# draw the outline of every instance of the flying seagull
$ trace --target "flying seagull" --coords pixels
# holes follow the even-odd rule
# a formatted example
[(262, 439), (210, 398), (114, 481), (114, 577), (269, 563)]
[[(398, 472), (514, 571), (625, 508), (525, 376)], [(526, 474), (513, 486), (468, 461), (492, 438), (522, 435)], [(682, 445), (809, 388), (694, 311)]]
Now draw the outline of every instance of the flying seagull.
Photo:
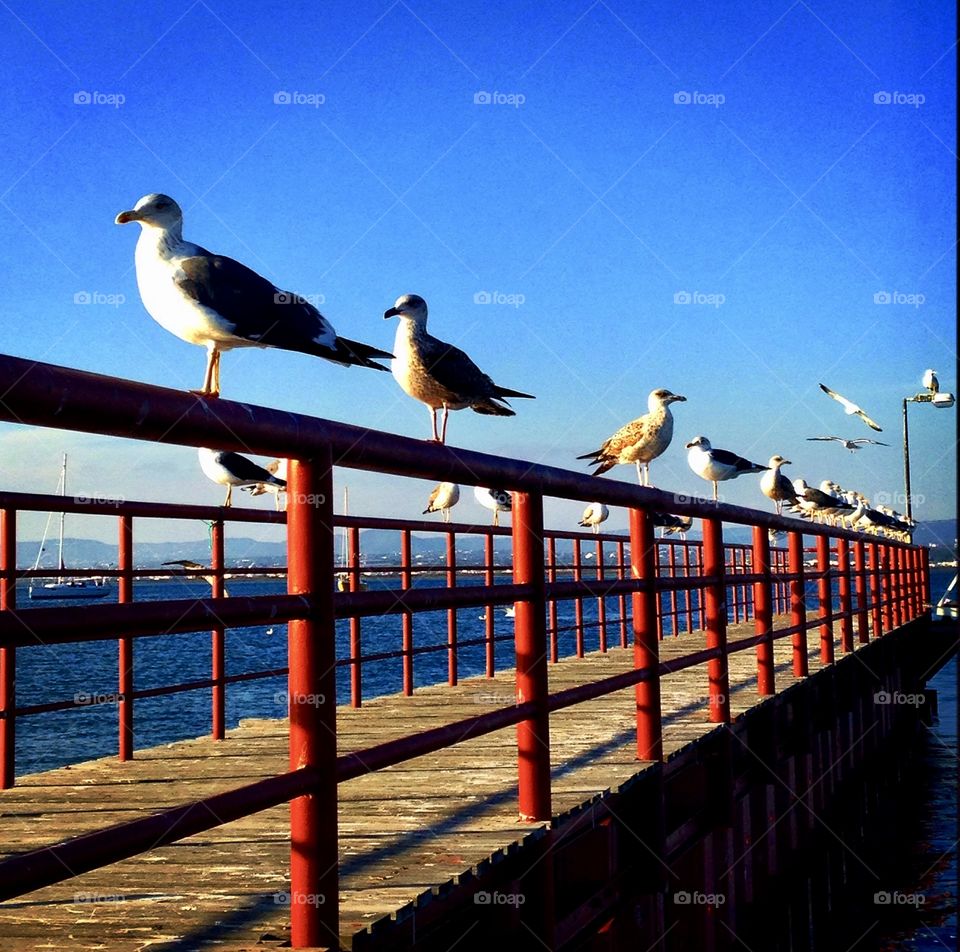
[(808, 441), (834, 441), (840, 443), (849, 451), (854, 452), (860, 449), (865, 445), (872, 445), (889, 446), (889, 444), (867, 438), (847, 439), (837, 436), (822, 436), (807, 438)]
[[(504, 398), (509, 397), (535, 399), (532, 395), (498, 386), (491, 378), (481, 371), (468, 355), (456, 347), (427, 333), (428, 308), (424, 299), (412, 293), (398, 298), (393, 306), (384, 313), (384, 318), (400, 317), (394, 344), (395, 355), (391, 365), (393, 376), (405, 393), (426, 405), (430, 411), (433, 441), (444, 443), (449, 411), (470, 408), (479, 414), (504, 416), (516, 415)], [(438, 435), (436, 414), (439, 409), (443, 410), (441, 429)]]
[(760, 489), (766, 497), (774, 501), (777, 514), (782, 514), (782, 507), (784, 502), (796, 502), (796, 492), (790, 480), (779, 471), (783, 465), (792, 465), (790, 461), (779, 455), (775, 455), (770, 458), (768, 465), (768, 471), (763, 474), (760, 481)]
[(277, 486), (282, 489), (286, 487), (286, 481), (279, 479), (262, 467), (238, 453), (199, 447), (198, 453), (201, 469), (207, 477), (218, 484), (227, 486), (227, 493), (223, 506), (230, 507), (232, 503), (232, 491), (235, 486), (244, 486), (264, 483)]
[(214, 254), (182, 238), (183, 213), (174, 199), (162, 194), (149, 194), (140, 199), (132, 209), (119, 213), (115, 220), (118, 225), (137, 221), (142, 227), (135, 254), (137, 282), (145, 309), (163, 327), (185, 341), (208, 348), (205, 377), (199, 395), (217, 397), (220, 391), (220, 356), (223, 351), (239, 347), (272, 347), (319, 356), (344, 365), (359, 365), (380, 370), (388, 370), (372, 358), (390, 358), (390, 353), (338, 336), (333, 327), (313, 305), (300, 296), (277, 288), (271, 282), (232, 258)]
[(674, 402), (685, 402), (687, 398), (660, 387), (648, 395), (648, 413), (626, 424), (615, 432), (598, 450), (576, 457), (580, 459), (588, 459), (598, 466), (591, 475), (600, 475), (619, 463), (636, 463), (639, 484), (649, 486), (649, 463), (667, 449), (672, 439), (673, 431), (673, 418), (668, 405)]
[(609, 509), (605, 504), (596, 502), (590, 504), (584, 511), (578, 525), (582, 527), (592, 527), (594, 534), (599, 534), (599, 525), (607, 519), (609, 515)]
[(846, 398), (820, 383), (819, 386), (822, 391), (842, 405), (848, 415), (856, 415), (860, 417), (863, 422), (875, 431), (882, 432), (882, 428), (873, 420), (866, 413), (861, 407)]
[(512, 511), (512, 498), (510, 492), (502, 489), (475, 487), (474, 492), (475, 497), (480, 504), (493, 512), (493, 526), (499, 526), (499, 513)]
[(427, 507), (422, 514), (441, 512), (444, 522), (450, 522), (450, 509), (456, 505), (460, 497), (460, 489), (458, 484), (449, 482), (441, 482), (431, 493), (428, 499)]
[(769, 467), (755, 463), (726, 450), (712, 448), (710, 441), (705, 437), (699, 436), (685, 445), (688, 450), (688, 464), (696, 474), (713, 483), (713, 500), (718, 501), (718, 482), (735, 478), (744, 474), (766, 471)]
[(939, 393), (939, 382), (934, 369), (927, 369), (924, 374), (922, 380), (922, 385), (929, 391), (934, 394)]
[[(207, 569), (208, 567), (198, 562), (192, 560), (183, 559), (163, 562), (162, 566), (171, 566), (175, 565), (187, 569), (195, 570), (200, 569)], [(212, 573), (200, 577), (212, 587), (215, 585), (215, 577)], [(224, 586), (223, 593), (223, 597), (228, 597), (229, 594)]]

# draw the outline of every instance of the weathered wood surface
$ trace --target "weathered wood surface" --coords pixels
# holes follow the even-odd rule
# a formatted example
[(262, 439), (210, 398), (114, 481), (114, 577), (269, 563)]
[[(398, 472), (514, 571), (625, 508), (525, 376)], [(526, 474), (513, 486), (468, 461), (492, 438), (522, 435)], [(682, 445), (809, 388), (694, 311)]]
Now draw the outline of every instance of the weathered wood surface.
[[(0, 949), (172, 950), (270, 948), (288, 941), (287, 875), (289, 855), (288, 807), (282, 806), (0, 905)], [(513, 727), (349, 782), (340, 786), (341, 922), (343, 940), (432, 887), (451, 879), (531, 830), (517, 821), (514, 731)], [(137, 751), (135, 760), (124, 765), (111, 757), (20, 778), (15, 788), (0, 793), (1, 853), (19, 852), (220, 792), (287, 769), (286, 721), (249, 719), (218, 743), (204, 738)], [(603, 791), (617, 787), (644, 766), (635, 760), (635, 718), (632, 688), (554, 714), (551, 719), (554, 812), (559, 813)], [(339, 747), (344, 753), (512, 703), (512, 672), (502, 672), (494, 679), (472, 678), (455, 687), (419, 688), (412, 699), (396, 695), (366, 701), (361, 709), (339, 708)], [(671, 675), (662, 681), (665, 751), (668, 756), (712, 729), (706, 710), (707, 673), (703, 665)], [(632, 669), (633, 653), (620, 648), (581, 659), (567, 658), (550, 667), (550, 690), (559, 690)], [(730, 657), (731, 709), (734, 717), (756, 703), (756, 652), (749, 648)], [(660, 657), (666, 660), (705, 646), (702, 632), (663, 640)], [(792, 683), (790, 638), (776, 642), (777, 689)], [(806, 633), (811, 674), (819, 668), (819, 637), (816, 628)], [(752, 635), (752, 624), (729, 627), (729, 640)]]

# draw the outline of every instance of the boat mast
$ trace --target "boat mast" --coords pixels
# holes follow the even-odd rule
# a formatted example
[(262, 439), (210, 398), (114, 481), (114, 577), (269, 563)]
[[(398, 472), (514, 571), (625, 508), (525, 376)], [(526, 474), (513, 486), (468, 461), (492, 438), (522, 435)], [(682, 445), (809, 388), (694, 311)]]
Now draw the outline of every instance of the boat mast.
[[(65, 568), (63, 553), (64, 538), (65, 510), (61, 508), (59, 527), (59, 571), (62, 573)], [(60, 480), (61, 497), (66, 497), (66, 477), (67, 455), (64, 451), (62, 458), (62, 464)], [(63, 583), (62, 575), (58, 579), (59, 584)]]

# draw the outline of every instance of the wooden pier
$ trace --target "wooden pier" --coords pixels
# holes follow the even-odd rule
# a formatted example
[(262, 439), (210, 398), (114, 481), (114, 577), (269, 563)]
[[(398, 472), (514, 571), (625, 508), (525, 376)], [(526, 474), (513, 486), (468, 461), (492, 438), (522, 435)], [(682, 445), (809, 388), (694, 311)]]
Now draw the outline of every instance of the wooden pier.
[[(30, 949), (176, 950), (270, 948), (289, 943), (289, 807), (281, 806), (0, 905), (0, 944), (5, 952)], [(521, 824), (517, 818), (516, 753), (512, 727), (346, 783), (340, 787), (341, 942), (350, 948), (356, 933), (490, 857), (544, 824)], [(230, 732), (222, 743), (202, 738), (139, 751), (128, 764), (107, 758), (20, 778), (16, 787), (0, 793), (5, 852), (19, 852), (210, 795), (284, 770), (288, 754), (286, 720), (249, 720)], [(633, 688), (557, 712), (551, 718), (552, 805), (556, 816), (607, 790), (615, 790), (646, 766), (636, 760), (636, 719)], [(472, 678), (457, 685), (420, 688), (412, 698), (393, 695), (366, 701), (361, 709), (338, 707), (338, 744), (343, 753), (503, 706), (513, 702), (513, 672), (502, 672), (494, 679)], [(662, 678), (665, 756), (669, 758), (719, 726), (707, 722), (707, 667), (701, 664)], [(566, 658), (548, 669), (552, 692), (633, 669), (633, 652), (619, 648), (581, 658)], [(731, 708), (734, 718), (758, 703), (756, 652), (745, 650), (730, 655)], [(661, 642), (661, 661), (704, 647), (704, 634), (698, 631)], [(775, 642), (777, 690), (792, 684), (790, 638)], [(819, 670), (820, 646), (815, 628), (807, 633), (810, 674)], [(754, 633), (751, 625), (729, 626), (730, 643)]]

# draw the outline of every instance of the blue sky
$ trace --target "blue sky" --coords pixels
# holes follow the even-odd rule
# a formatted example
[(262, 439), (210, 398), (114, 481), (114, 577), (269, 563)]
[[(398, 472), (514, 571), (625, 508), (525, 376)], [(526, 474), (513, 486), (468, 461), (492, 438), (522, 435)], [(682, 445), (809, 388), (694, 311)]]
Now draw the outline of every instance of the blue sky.
[[(955, 16), (952, 4), (759, 2), (747, 5), (590, 3), (457, 5), (418, 1), (259, 5), (188, 0), (179, 6), (0, 2), (5, 147), (0, 154), (0, 351), (184, 389), (201, 385), (205, 353), (160, 329), (141, 307), (132, 266), (137, 226), (115, 227), (113, 217), (149, 191), (167, 191), (185, 207), (185, 237), (252, 266), (280, 286), (314, 298), (340, 333), (389, 349), (395, 327), (381, 316), (399, 294), (414, 292), (428, 299), (433, 333), (464, 348), (501, 385), (536, 393), (511, 420), (453, 413), (449, 443), (579, 469), (576, 458), (645, 410), (647, 392), (661, 385), (688, 396), (676, 409), (675, 442), (652, 467), (659, 487), (703, 495), (711, 489), (687, 468), (683, 443), (697, 435), (756, 460), (780, 453), (812, 484), (826, 477), (871, 494), (903, 492), (899, 405), (931, 365), (955, 392)], [(200, 475), (194, 451), (0, 425), (0, 486), (42, 491), (55, 485), (60, 450), (71, 453), (71, 489), (137, 498), (218, 503), (222, 491)], [(429, 435), (427, 411), (402, 393), (391, 377), (283, 352), (235, 351), (223, 357), (223, 396), (420, 437)], [(917, 515), (931, 520), (955, 515), (955, 411), (915, 406), (910, 417)], [(429, 484), (342, 471), (354, 512), (419, 516)], [(871, 434), (817, 390), (820, 380), (862, 404), (883, 426), (886, 443), (854, 455), (806, 436)], [(767, 507), (753, 476), (723, 485), (730, 502)], [(144, 526), (144, 538), (199, 537), (203, 527)], [(556, 503), (547, 510), (555, 525), (570, 525), (580, 506)], [(74, 533), (113, 539), (115, 527), (88, 521)], [(486, 515), (466, 493), (456, 516), (483, 520)], [(634, 470), (621, 466), (610, 478), (635, 480)]]

